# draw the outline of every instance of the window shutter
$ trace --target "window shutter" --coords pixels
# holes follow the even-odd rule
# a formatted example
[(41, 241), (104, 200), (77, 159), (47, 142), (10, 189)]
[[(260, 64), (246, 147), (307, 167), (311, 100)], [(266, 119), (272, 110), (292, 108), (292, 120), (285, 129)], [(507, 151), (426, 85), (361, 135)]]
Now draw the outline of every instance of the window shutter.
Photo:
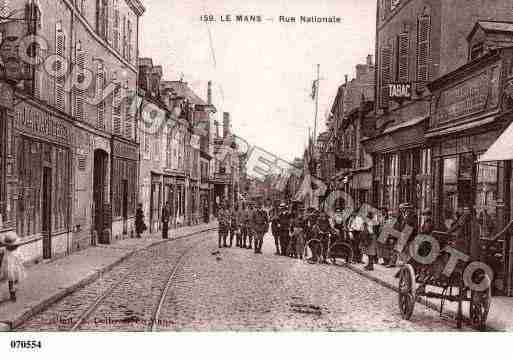
[(96, 80), (96, 85), (97, 97), (101, 99), (97, 106), (97, 127), (101, 129), (105, 129), (105, 119), (104, 121), (105, 113), (105, 101), (103, 98), (104, 94), (105, 82), (105, 73), (103, 63), (98, 63), (97, 67)]
[(128, 81), (127, 83), (126, 81), (124, 91), (125, 89), (125, 134), (126, 138), (131, 139), (133, 138), (133, 117), (131, 111), (131, 100), (132, 100), (129, 95)]
[[(75, 102), (74, 105), (74, 115), (76, 119), (83, 122), (85, 118), (84, 113), (84, 105), (85, 91), (75, 86), (73, 89)], [(79, 50), (77, 48), (76, 53), (76, 59), (77, 73), (83, 75), (85, 71), (86, 67), (86, 53), (83, 49)]]
[(388, 108), (388, 102), (389, 98), (388, 93), (388, 85), (391, 81), (392, 75), (392, 47), (388, 45), (383, 45), (381, 49), (380, 62), (380, 80), (381, 102), (381, 108)]
[(116, 2), (114, 12), (113, 36), (113, 46), (115, 50), (119, 52), (120, 33), (119, 24), (120, 19), (119, 6), (117, 0)]
[(0, 16), (5, 17), (7, 17), (9, 14), (9, 0), (0, 0)]
[[(55, 104), (58, 109), (63, 112), (65, 111), (65, 97), (64, 88), (65, 76), (58, 76), (55, 81)], [(65, 50), (66, 37), (62, 29), (58, 28), (56, 32), (56, 54), (63, 59), (65, 59), (65, 55), (66, 49)], [(65, 64), (59, 63), (59, 66), (62, 68)], [(62, 24), (58, 23), (58, 27)]]
[(418, 17), (417, 32), (417, 91), (424, 91), (426, 84), (429, 80), (430, 46), (430, 35), (431, 29), (430, 16), (426, 15)]
[(124, 15), (123, 20), (123, 35), (122, 52), (122, 56), (125, 57), (127, 56), (126, 52), (127, 48), (126, 46), (127, 42), (127, 31), (126, 22), (126, 18)]
[(115, 88), (113, 92), (112, 101), (112, 123), (113, 133), (116, 134), (121, 135), (121, 84), (114, 78), (113, 83), (115, 84)]
[(409, 35), (407, 32), (399, 35), (398, 38), (397, 69), (397, 78), (399, 82), (408, 82), (409, 78), (409, 65), (408, 67), (409, 61)]

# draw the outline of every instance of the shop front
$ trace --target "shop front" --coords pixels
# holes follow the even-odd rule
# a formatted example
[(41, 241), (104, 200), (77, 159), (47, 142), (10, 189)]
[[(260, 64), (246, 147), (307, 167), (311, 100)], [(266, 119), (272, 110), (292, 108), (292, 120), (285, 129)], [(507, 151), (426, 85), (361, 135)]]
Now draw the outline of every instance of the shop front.
[[(509, 136), (505, 131), (513, 120), (513, 99), (501, 91), (513, 75), (507, 68), (511, 65), (512, 51), (506, 49), (484, 56), (478, 61), (474, 61), (437, 80), (430, 85), (433, 95), (430, 126), (427, 135), (433, 158), (433, 212), (436, 228), (442, 232), (447, 232), (454, 228), (459, 216), (470, 215), (469, 227), (470, 238), (465, 238), (464, 250), (474, 258), (478, 258), (488, 264), (494, 270), (493, 290), (495, 294), (504, 294), (513, 295), (512, 284), (510, 232), (499, 235), (512, 219), (511, 211), (512, 201), (511, 157), (506, 150), (489, 153), (501, 136)], [(513, 134), (509, 139), (509, 144), (513, 143)]]
[(0, 82), (0, 232), (7, 231), (15, 229), (16, 223), (16, 211), (15, 200), (16, 196), (15, 149), (15, 142), (12, 135), (13, 125), (13, 98), (14, 96), (12, 86), (4, 82)]
[(410, 203), (420, 214), (428, 205), (425, 199), (430, 197), (430, 178), (429, 174), (430, 152), (426, 145), (424, 136), (428, 117), (424, 115), (410, 119), (384, 129), (376, 136), (362, 140), (366, 152), (372, 155), (373, 161), (372, 177), (365, 182), (371, 182), (371, 187), (364, 196), (376, 208), (384, 207), (392, 211), (397, 211), (400, 203)]
[[(14, 173), (9, 169), (6, 174), (11, 174), (17, 178), (16, 225), (16, 230), (19, 236), (23, 238), (20, 252), (26, 261), (34, 260), (39, 258), (48, 259), (64, 254), (71, 249), (72, 226), (71, 219), (72, 177), (72, 126), (69, 119), (43, 105), (37, 103), (28, 98), (22, 98), (14, 108), (13, 137), (8, 137), (11, 154), (16, 156), (16, 164)], [(14, 208), (11, 202), (8, 213)]]
[(126, 235), (133, 235), (135, 227), (135, 214), (138, 191), (138, 166), (139, 154), (137, 145), (117, 137), (113, 137), (112, 142), (112, 168), (111, 181), (112, 225), (112, 238), (117, 241)]

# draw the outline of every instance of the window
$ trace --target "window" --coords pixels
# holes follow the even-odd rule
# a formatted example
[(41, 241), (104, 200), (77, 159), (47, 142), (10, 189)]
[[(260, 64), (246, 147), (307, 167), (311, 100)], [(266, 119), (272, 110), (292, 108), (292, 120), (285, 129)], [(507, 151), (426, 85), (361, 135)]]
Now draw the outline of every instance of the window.
[(470, 60), (476, 59), (484, 54), (484, 47), (483, 43), (478, 43), (480, 44), (475, 44), (471, 47), (470, 56)]
[(123, 47), (122, 51), (122, 55), (125, 59), (127, 56), (127, 20), (125, 15), (123, 18), (123, 42), (122, 47)]
[(383, 201), (383, 205), (389, 208), (393, 208), (397, 207), (397, 187), (398, 165), (398, 158), (397, 154), (386, 154), (384, 157), (384, 178)]
[(458, 176), (458, 157), (450, 157), (443, 160), (442, 186), (443, 206), (442, 219), (446, 230), (449, 230), (456, 219), (457, 210), (459, 205), (458, 200), (458, 190), (457, 186)]
[(392, 12), (394, 10), (400, 5), (401, 1), (402, 0), (391, 0), (390, 4), (390, 8)]
[(127, 53), (126, 58), (130, 63), (132, 60), (132, 40), (133, 36), (132, 29), (132, 25), (130, 21), (131, 20), (127, 20)]
[(476, 193), (475, 207), (479, 229), (479, 237), (482, 239), (490, 239), (497, 231), (497, 206), (498, 184), (499, 162), (485, 162), (478, 164), (477, 174)]
[(416, 87), (418, 92), (422, 92), (425, 88), (426, 84), (430, 78), (429, 68), (430, 60), (430, 43), (431, 23), (431, 19), (429, 15), (423, 15), (418, 18), (417, 25), (417, 75), (416, 73), (417, 86)]
[(398, 35), (397, 42), (397, 81), (405, 83), (409, 81), (409, 34), (406, 32)]
[(97, 32), (104, 40), (108, 40), (109, 28), (109, 0), (97, 0)]
[(113, 31), (113, 46), (115, 50), (119, 52), (120, 48), (120, 17), (119, 4), (118, 0), (115, 0), (114, 7)]

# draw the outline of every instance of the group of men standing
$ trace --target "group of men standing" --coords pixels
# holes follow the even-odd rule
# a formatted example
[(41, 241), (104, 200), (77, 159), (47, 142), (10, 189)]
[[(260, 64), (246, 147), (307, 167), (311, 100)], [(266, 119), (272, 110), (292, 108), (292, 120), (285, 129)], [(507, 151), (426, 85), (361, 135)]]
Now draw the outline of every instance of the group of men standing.
[[(255, 253), (262, 254), (262, 248), (264, 235), (268, 232), (270, 222), (268, 212), (263, 208), (261, 200), (254, 205), (251, 203), (245, 204), (244, 202), (240, 207), (237, 203), (234, 208), (229, 209), (226, 205), (222, 204), (219, 209), (218, 214), (219, 227), (218, 234), (218, 242), (219, 248), (226, 247), (232, 247), (234, 238), (236, 247), (250, 249), (254, 249)], [(229, 245), (227, 242), (229, 238)]]

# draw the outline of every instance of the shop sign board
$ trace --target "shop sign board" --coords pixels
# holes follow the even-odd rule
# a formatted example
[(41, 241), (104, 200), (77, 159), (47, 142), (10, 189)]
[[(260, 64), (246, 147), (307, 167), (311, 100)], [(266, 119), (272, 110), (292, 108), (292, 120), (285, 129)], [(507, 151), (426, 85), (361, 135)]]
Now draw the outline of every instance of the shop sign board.
[(480, 113), (488, 109), (491, 110), (497, 107), (498, 103), (499, 95), (500, 64), (496, 64), (481, 71), (477, 74), (444, 90), (442, 90), (440, 94), (433, 97), (431, 116), (434, 124), (439, 125), (467, 116)]

